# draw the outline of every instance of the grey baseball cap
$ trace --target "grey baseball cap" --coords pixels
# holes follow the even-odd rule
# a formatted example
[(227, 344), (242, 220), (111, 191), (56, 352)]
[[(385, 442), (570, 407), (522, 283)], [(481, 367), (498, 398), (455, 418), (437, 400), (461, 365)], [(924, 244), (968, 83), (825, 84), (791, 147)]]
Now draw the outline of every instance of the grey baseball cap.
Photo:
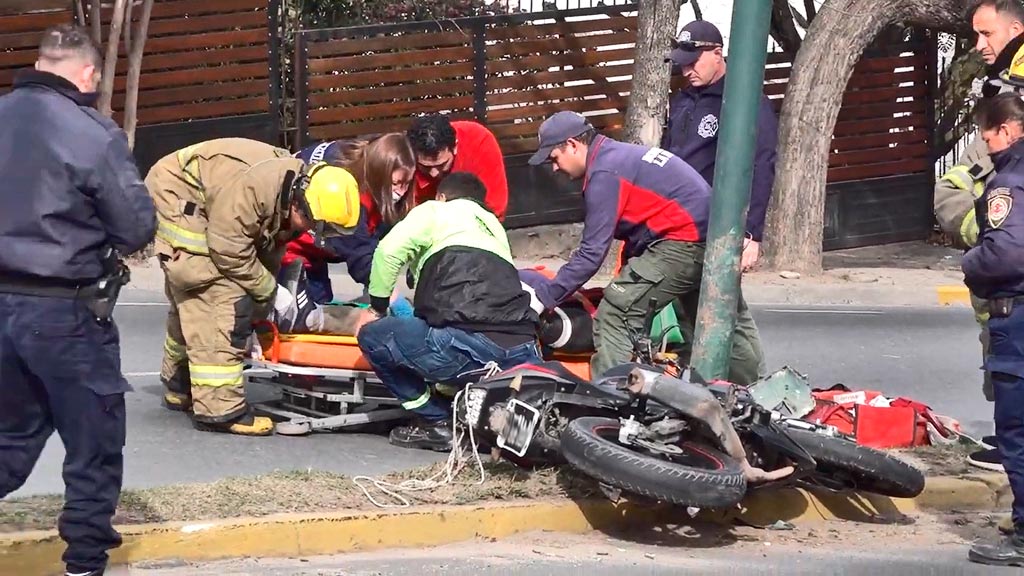
[(542, 123), (538, 131), (539, 147), (537, 151), (529, 160), (530, 165), (539, 165), (548, 161), (552, 150), (569, 139), (579, 136), (593, 128), (587, 119), (581, 114), (569, 111), (561, 111), (550, 116)]
[(665, 60), (680, 68), (694, 64), (700, 56), (702, 51), (724, 46), (724, 42), (721, 33), (715, 25), (705, 20), (695, 20), (685, 25), (673, 43), (673, 49)]

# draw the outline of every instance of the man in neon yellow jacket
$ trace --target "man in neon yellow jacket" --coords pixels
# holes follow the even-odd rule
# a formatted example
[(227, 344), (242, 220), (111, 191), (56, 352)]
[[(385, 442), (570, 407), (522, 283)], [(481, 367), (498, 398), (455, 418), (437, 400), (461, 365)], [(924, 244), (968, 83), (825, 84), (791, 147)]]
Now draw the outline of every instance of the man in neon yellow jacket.
[[(501, 370), (526, 362), (541, 361), (537, 340), (538, 313), (531, 308), (531, 296), (524, 290), (512, 257), (506, 233), (496, 216), (483, 206), (487, 190), (477, 176), (465, 172), (452, 172), (438, 184), (436, 199), (418, 205), (381, 240), (374, 254), (369, 283), (370, 307), (365, 313), (374, 319), (361, 327), (357, 336), (358, 345), (382, 382), (419, 419), (415, 424), (394, 429), (389, 438), (393, 445), (449, 452), (452, 443), (451, 406), (444, 400), (432, 396), (428, 382), (443, 382), (469, 370), (480, 369), (493, 361)], [(391, 296), (402, 269), (407, 264), (415, 277), (414, 317), (386, 316)]]

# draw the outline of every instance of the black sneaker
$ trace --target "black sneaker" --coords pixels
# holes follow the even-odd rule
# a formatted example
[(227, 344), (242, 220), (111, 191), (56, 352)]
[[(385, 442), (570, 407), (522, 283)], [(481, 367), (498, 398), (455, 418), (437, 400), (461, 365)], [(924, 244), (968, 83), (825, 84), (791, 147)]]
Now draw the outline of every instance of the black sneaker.
[(414, 448), (430, 450), (441, 452), (448, 452), (452, 449), (453, 434), (450, 419), (436, 422), (422, 422), (407, 426), (396, 427), (390, 433), (389, 440), (392, 445), (407, 448)]
[(971, 562), (996, 566), (1013, 566), (1024, 567), (1024, 539), (1020, 536), (1015, 534), (1003, 538), (1000, 542), (993, 543), (977, 543), (970, 549), (968, 557)]
[(1002, 463), (1002, 457), (998, 448), (979, 450), (970, 454), (967, 459), (969, 464), (988, 470), (999, 472), (1005, 472)]
[(982, 437), (980, 441), (983, 446), (987, 448), (998, 448), (998, 439), (996, 435), (992, 435)]

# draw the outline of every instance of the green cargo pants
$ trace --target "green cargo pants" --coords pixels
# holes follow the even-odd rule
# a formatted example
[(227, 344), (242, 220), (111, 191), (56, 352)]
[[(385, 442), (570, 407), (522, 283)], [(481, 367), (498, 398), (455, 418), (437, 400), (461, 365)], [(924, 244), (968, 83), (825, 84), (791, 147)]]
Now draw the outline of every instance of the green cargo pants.
[[(728, 380), (741, 385), (748, 385), (767, 375), (767, 368), (757, 327), (740, 290), (738, 297), (738, 306), (736, 323), (733, 337)], [(695, 336), (695, 322), (699, 301), (699, 293), (692, 293), (679, 298), (673, 303), (685, 341), (685, 348), (679, 351), (683, 360), (689, 363)]]
[[(677, 301), (681, 302), (684, 313), (681, 317), (683, 330), (691, 333), (687, 341), (692, 341), (693, 324), (699, 297), (705, 251), (704, 244), (670, 241), (661, 241), (651, 246), (640, 256), (630, 259), (606, 288), (594, 321), (594, 339), (596, 351), (591, 360), (591, 373), (596, 376), (619, 364), (630, 361), (632, 346), (627, 326), (641, 333), (649, 299), (655, 298), (658, 310)], [(755, 381), (758, 374), (763, 373), (763, 356), (753, 320), (741, 298), (740, 305), (742, 323), (738, 321), (732, 354), (735, 367), (731, 369), (730, 380), (735, 375), (735, 382), (745, 384)]]

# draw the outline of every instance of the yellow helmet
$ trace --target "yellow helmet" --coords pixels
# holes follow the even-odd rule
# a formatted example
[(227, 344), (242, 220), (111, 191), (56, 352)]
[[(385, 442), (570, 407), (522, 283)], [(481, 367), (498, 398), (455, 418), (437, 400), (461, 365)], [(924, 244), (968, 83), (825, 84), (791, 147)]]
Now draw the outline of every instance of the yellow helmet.
[(1000, 73), (1000, 79), (1006, 84), (1016, 89), (1020, 89), (1024, 88), (1024, 45), (1022, 45), (1014, 55), (1009, 68)]
[(354, 177), (348, 170), (322, 162), (317, 162), (310, 167), (307, 177), (307, 184), (303, 194), (311, 218), (314, 222), (314, 228), (318, 236), (353, 233), (360, 216), (359, 186)]

